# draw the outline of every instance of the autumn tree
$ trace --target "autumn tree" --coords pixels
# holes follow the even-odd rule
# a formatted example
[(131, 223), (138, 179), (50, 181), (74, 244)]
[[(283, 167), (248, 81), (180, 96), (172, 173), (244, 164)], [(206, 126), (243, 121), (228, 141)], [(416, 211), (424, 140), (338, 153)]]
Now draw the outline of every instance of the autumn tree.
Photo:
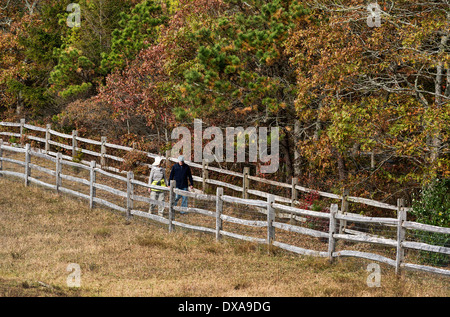
[[(82, 103), (77, 101), (68, 105), (65, 115), (77, 126), (88, 130), (92, 128), (96, 133), (102, 130), (102, 135), (110, 135), (114, 138), (121, 139), (124, 143), (133, 142), (144, 137), (148, 140), (155, 139), (156, 148), (160, 149), (168, 140), (168, 125), (172, 121), (170, 107), (171, 79), (165, 70), (165, 66), (168, 48), (166, 44), (160, 43), (165, 33), (164, 28), (168, 19), (165, 14), (169, 14), (175, 10), (173, 6), (179, 5), (177, 1), (164, 2), (164, 7), (155, 1), (144, 1), (133, 9), (130, 14), (121, 13), (120, 27), (112, 33), (111, 50), (109, 54), (102, 54), (101, 71), (106, 73), (112, 72), (105, 77), (105, 84), (99, 87), (99, 93)], [(108, 131), (108, 125), (114, 125), (113, 131)], [(96, 109), (102, 108), (102, 116)]]
[[(78, 99), (86, 99), (96, 94), (96, 89), (103, 83), (105, 73), (101, 66), (104, 54), (110, 52), (112, 45), (113, 31), (120, 27), (119, 17), (121, 13), (126, 12), (131, 8), (131, 1), (106, 0), (101, 0), (89, 1), (79, 0), (81, 22), (79, 27), (66, 27), (63, 33), (63, 44), (54, 50), (54, 54), (58, 61), (50, 75), (50, 85), (49, 90), (62, 105)], [(69, 12), (62, 12), (59, 16), (59, 22), (65, 26)]]
[[(301, 28), (292, 34), (289, 40), (288, 49), (294, 56), (293, 60), (296, 65), (299, 91), (296, 106), (301, 125), (303, 157), (308, 161), (307, 170), (320, 177), (334, 174), (342, 183), (356, 189), (385, 197), (385, 193), (414, 188), (422, 181), (440, 175), (449, 176), (448, 136), (449, 130), (449, 55), (448, 40), (449, 24), (448, 3), (441, 1), (426, 2), (414, 1), (379, 2), (379, 13), (382, 22), (380, 27), (370, 27), (368, 21), (371, 14), (368, 10), (366, 1), (346, 1), (338, 3), (334, 1), (309, 2), (316, 23), (309, 28)], [(384, 184), (382, 189), (378, 184)]]
[[(48, 101), (44, 93), (46, 66), (51, 62), (46, 49), (52, 49), (52, 45), (57, 45), (55, 41), (57, 32), (52, 26), (52, 16), (43, 8), (53, 2), (49, 0), (21, 1), (7, 0), (1, 0), (0, 5), (0, 61), (1, 65), (0, 72), (0, 97), (4, 108), (14, 111), (16, 115), (22, 115), (25, 108), (34, 107), (34, 112), (40, 112)], [(37, 38), (45, 39), (45, 43), (36, 44), (33, 40), (28, 39), (33, 36)], [(42, 21), (41, 16), (49, 19)], [(34, 32), (37, 28), (41, 32)]]
[(284, 176), (289, 177), (293, 175), (293, 162), (295, 149), (292, 136), (295, 119), (294, 101), (296, 97), (297, 83), (294, 70), (289, 60), (290, 56), (285, 51), (285, 42), (294, 26), (304, 23), (309, 11), (297, 1), (273, 1), (224, 1), (228, 7), (218, 18), (210, 19), (191, 33), (190, 38), (197, 43), (198, 47), (193, 65), (184, 72), (184, 82), (180, 87), (185, 107), (177, 110), (178, 116), (187, 116), (191, 118), (214, 119), (213, 124), (220, 126), (277, 126), (282, 127), (281, 139), (284, 164)]

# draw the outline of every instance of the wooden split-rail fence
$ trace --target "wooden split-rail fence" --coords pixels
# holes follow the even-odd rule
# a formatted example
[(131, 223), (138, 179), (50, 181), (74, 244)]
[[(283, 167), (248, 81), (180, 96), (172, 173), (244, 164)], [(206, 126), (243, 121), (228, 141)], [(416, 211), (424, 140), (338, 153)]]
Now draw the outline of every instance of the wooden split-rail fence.
[[(316, 192), (319, 196), (330, 199), (339, 200), (344, 213), (348, 211), (348, 202), (357, 203), (379, 208), (396, 211), (398, 206), (374, 200), (355, 196), (350, 196), (348, 191), (344, 189), (341, 195), (312, 189), (299, 185), (297, 178), (292, 178), (291, 184), (272, 180), (261, 177), (250, 175), (250, 167), (244, 167), (242, 172), (235, 171), (209, 166), (205, 161), (201, 164), (187, 161), (190, 167), (199, 171), (200, 176), (193, 176), (194, 181), (200, 183), (203, 192), (207, 192), (208, 185), (220, 186), (233, 191), (243, 198), (255, 197), (267, 199), (269, 192), (250, 188), (259, 188), (263, 185), (268, 185), (277, 190), (284, 190), (289, 192), (289, 197), (274, 194), (275, 202), (287, 203), (294, 207), (301, 192), (305, 193)], [(0, 127), (19, 130), (15, 132), (0, 130), (0, 138), (3, 136), (13, 138), (21, 143), (34, 142), (41, 145), (45, 153), (56, 157), (57, 151), (51, 151), (51, 147), (63, 149), (72, 154), (61, 156), (67, 160), (78, 160), (80, 153), (97, 159), (102, 169), (113, 172), (127, 174), (116, 167), (106, 165), (110, 162), (121, 163), (125, 161), (123, 156), (111, 155), (112, 151), (119, 151), (130, 152), (134, 151), (141, 152), (153, 159), (161, 155), (140, 151), (130, 147), (107, 142), (107, 137), (101, 137), (99, 141), (80, 137), (77, 130), (73, 130), (71, 134), (62, 133), (51, 129), (51, 124), (47, 124), (45, 128), (25, 123), (25, 119), (21, 119), (20, 123), (14, 122), (0, 122)], [(210, 172), (240, 179), (241, 186), (210, 178)], [(176, 158), (170, 157), (170, 150), (163, 157), (166, 161), (177, 162)], [(80, 163), (89, 165), (90, 161), (80, 159)], [(90, 149), (82, 148), (81, 143), (88, 145)], [(66, 143), (59, 142), (55, 139), (69, 141)], [(152, 165), (142, 163), (151, 169)], [(251, 182), (255, 182), (255, 186), (251, 186)], [(97, 151), (91, 148), (97, 146)], [(42, 134), (39, 137), (33, 134)]]
[[(450, 270), (427, 265), (409, 263), (405, 262), (405, 250), (411, 249), (450, 255), (450, 247), (406, 240), (406, 231), (412, 230), (450, 235), (450, 228), (433, 226), (407, 220), (407, 209), (402, 199), (398, 199), (396, 206), (368, 199), (350, 196), (346, 193), (339, 195), (318, 191), (319, 196), (340, 200), (341, 208), (335, 203), (331, 204), (329, 213), (296, 208), (293, 204), (297, 191), (311, 192), (313, 190), (300, 186), (295, 183), (287, 184), (248, 175), (248, 168), (241, 173), (190, 163), (190, 166), (202, 168), (202, 177), (194, 177), (195, 181), (202, 183), (203, 193), (196, 193), (177, 189), (174, 182), (170, 182), (170, 187), (155, 186), (141, 180), (135, 179), (133, 172), (126, 172), (126, 177), (114, 172), (121, 172), (116, 168), (106, 166), (106, 158), (120, 161), (124, 159), (107, 154), (106, 147), (120, 150), (133, 151), (128, 147), (107, 143), (105, 137), (100, 141), (79, 138), (75, 131), (71, 136), (53, 130), (48, 126), (44, 128), (28, 125), (22, 119), (21, 123), (0, 122), (0, 126), (21, 128), (19, 133), (7, 132), (0, 132), (0, 135), (31, 140), (44, 143), (44, 150), (31, 148), (30, 144), (26, 144), (24, 148), (17, 145), (6, 145), (0, 137), (0, 175), (11, 176), (22, 178), (26, 186), (32, 183), (63, 193), (70, 194), (88, 201), (91, 209), (98, 204), (123, 212), (127, 219), (136, 216), (153, 220), (168, 226), (168, 230), (172, 232), (176, 226), (213, 234), (218, 241), (224, 236), (268, 245), (304, 255), (324, 257), (331, 261), (341, 257), (355, 257), (380, 262), (394, 267), (397, 274), (406, 269), (423, 271), (450, 276)], [(277, 241), (277, 234), (281, 231), (328, 240), (327, 251), (312, 250)], [(350, 233), (345, 230), (347, 222), (396, 227), (396, 240), (377, 236)], [(336, 250), (336, 244), (339, 240), (376, 245), (393, 248), (395, 252), (395, 259), (374, 253), (351, 250)], [(265, 220), (247, 220), (223, 214), (223, 202), (258, 208), (267, 216)], [(369, 217), (346, 212), (346, 207), (350, 201), (397, 211), (397, 217)], [(328, 223), (328, 232), (308, 228), (276, 220), (280, 213), (288, 214), (292, 217), (307, 217), (320, 218)], [(184, 223), (175, 219), (176, 211), (201, 214), (215, 219), (215, 228)], [(292, 197), (288, 198), (265, 192), (249, 189), (249, 179), (292, 189)], [(259, 238), (223, 230), (223, 221), (240, 225), (267, 229), (266, 238)], [(215, 204), (214, 210), (191, 207), (180, 207), (173, 205), (176, 194)], [(168, 202), (153, 200), (146, 196), (136, 194), (133, 188), (138, 185), (145, 188), (166, 191), (169, 197)], [(242, 177), (242, 187), (206, 178), (209, 170)], [(168, 209), (168, 218), (133, 208), (136, 201), (162, 206)], [(105, 176), (126, 184), (126, 191), (95, 182), (98, 174)], [(96, 196), (97, 188), (124, 199), (127, 205), (121, 206)], [(88, 179), (62, 174), (63, 165), (89, 171)], [(72, 188), (62, 187), (62, 179), (89, 186), (89, 194), (84, 194)], [(92, 156), (100, 158), (100, 165), (95, 161), (86, 161), (74, 162), (78, 151)], [(47, 183), (33, 176), (32, 169), (54, 177), (54, 183)], [(31, 163), (31, 156), (53, 162), (54, 169)], [(100, 153), (78, 147), (77, 141), (100, 146)], [(73, 151), (73, 156), (64, 155), (50, 150), (50, 145)], [(3, 169), (3, 162), (22, 166), (22, 172)], [(55, 142), (50, 139), (52, 135), (73, 140), (71, 145)], [(244, 193), (241, 197), (224, 195), (224, 187)], [(4, 152), (8, 152), (25, 155), (23, 161), (5, 157)], [(205, 184), (212, 184), (217, 186), (215, 195), (205, 194)], [(44, 138), (25, 134), (24, 129), (46, 133)], [(249, 193), (264, 198), (264, 200), (247, 198)], [(146, 153), (150, 158), (158, 155)], [(175, 161), (172, 157), (167, 160)]]

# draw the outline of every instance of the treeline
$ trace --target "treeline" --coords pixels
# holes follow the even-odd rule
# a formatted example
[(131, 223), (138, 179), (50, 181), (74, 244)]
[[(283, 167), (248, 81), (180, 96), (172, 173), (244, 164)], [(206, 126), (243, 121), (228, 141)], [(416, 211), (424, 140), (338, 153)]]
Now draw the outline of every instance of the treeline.
[[(0, 0), (0, 119), (13, 121), (26, 116), (29, 122), (50, 123), (67, 133), (76, 128), (84, 136), (96, 137), (102, 135), (125, 144), (136, 144), (142, 148), (162, 153), (171, 146), (170, 133), (177, 125), (192, 127), (194, 118), (201, 118), (205, 126), (231, 127), (280, 126), (280, 170), (272, 178), (289, 182), (291, 177), (298, 177), (301, 184), (340, 193), (344, 186), (356, 194), (387, 200), (402, 197), (412, 201), (411, 195), (424, 184), (450, 176), (449, 134), (450, 130), (450, 17), (448, 1), (409, 0), (379, 1), (376, 11), (368, 11), (370, 1), (298, 0), (79, 0), (81, 27), (68, 27), (66, 7), (73, 1), (47, 0)], [(378, 28), (373, 25), (375, 17), (382, 23)]]

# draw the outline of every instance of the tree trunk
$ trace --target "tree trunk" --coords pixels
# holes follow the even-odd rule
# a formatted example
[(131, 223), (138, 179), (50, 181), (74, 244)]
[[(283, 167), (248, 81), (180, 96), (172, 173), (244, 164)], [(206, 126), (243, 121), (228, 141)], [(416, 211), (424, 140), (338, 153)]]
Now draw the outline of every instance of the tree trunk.
[[(442, 87), (444, 67), (442, 60), (437, 65), (436, 69), (435, 92), (435, 105), (438, 109), (442, 104), (443, 100), (442, 95)], [(440, 131), (436, 130), (433, 133), (431, 143), (432, 148), (431, 155), (431, 159), (433, 163), (438, 159), (440, 154), (441, 140)], [(441, 40), (439, 48), (439, 52), (443, 52), (446, 47), (448, 39), (448, 35), (444, 35)]]
[(294, 175), (295, 177), (299, 177), (301, 173), (301, 161), (299, 145), (298, 145), (300, 141), (300, 122), (297, 120), (295, 120), (294, 127), (293, 141), (294, 155), (294, 161), (293, 165), (294, 171)]
[[(285, 159), (286, 167), (286, 179), (290, 179), (292, 176), (293, 167), (292, 166), (291, 154), (289, 150), (290, 146), (289, 145), (289, 137), (285, 137), (284, 137), (282, 141), (283, 155)], [(285, 131), (286, 135), (287, 136), (288, 135), (287, 131)]]

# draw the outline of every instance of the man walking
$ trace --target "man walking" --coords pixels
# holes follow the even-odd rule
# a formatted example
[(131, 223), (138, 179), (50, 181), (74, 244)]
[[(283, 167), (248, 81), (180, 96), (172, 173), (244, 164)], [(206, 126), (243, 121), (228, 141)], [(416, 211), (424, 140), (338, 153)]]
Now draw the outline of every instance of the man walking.
[[(187, 191), (189, 186), (192, 190), (193, 186), (193, 179), (190, 167), (184, 162), (184, 157), (179, 155), (178, 159), (178, 163), (173, 165), (169, 178), (169, 185), (171, 180), (176, 180), (176, 188)], [(176, 194), (174, 204), (176, 206), (180, 198), (182, 198), (181, 207), (188, 207), (188, 197)], [(186, 212), (180, 212), (183, 214)]]
[[(166, 186), (167, 182), (165, 173), (165, 169), (161, 165), (161, 158), (157, 157), (152, 165), (153, 165), (149, 178), (149, 185), (163, 186), (162, 187)], [(155, 189), (149, 189), (150, 195), (150, 199), (159, 201), (162, 204), (164, 203), (165, 194), (163, 190)], [(158, 205), (158, 215), (163, 216), (164, 209), (163, 205)], [(156, 204), (150, 204), (149, 213), (152, 213)]]

